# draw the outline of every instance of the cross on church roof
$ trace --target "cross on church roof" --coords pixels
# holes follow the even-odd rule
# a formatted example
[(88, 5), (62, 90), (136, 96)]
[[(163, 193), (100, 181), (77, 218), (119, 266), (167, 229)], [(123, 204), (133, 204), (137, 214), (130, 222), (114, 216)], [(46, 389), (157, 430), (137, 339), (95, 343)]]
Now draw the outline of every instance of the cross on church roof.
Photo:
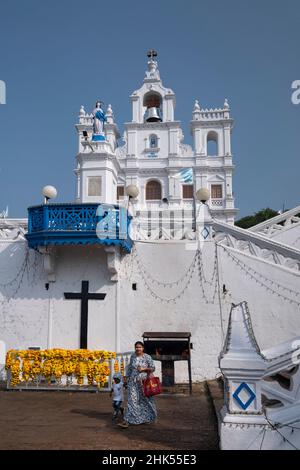
[(156, 58), (158, 54), (157, 53), (155, 50), (152, 49), (148, 51), (147, 54), (148, 57), (151, 58), (152, 61), (155, 56)]

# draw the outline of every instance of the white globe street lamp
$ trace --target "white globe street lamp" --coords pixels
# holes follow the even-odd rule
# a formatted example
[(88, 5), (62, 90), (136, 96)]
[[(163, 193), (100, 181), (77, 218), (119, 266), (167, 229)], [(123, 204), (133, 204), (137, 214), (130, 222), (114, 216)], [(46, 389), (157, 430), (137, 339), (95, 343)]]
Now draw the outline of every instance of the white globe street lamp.
[(210, 191), (206, 188), (200, 188), (196, 193), (196, 198), (204, 204), (209, 200), (210, 196)]
[(57, 196), (57, 191), (55, 187), (50, 185), (43, 186), (42, 193), (44, 197), (44, 203), (47, 204), (49, 200), (49, 199), (56, 198)]
[(139, 195), (139, 191), (138, 187), (132, 184), (131, 184), (126, 187), (126, 193), (129, 197), (130, 198), (135, 198)]

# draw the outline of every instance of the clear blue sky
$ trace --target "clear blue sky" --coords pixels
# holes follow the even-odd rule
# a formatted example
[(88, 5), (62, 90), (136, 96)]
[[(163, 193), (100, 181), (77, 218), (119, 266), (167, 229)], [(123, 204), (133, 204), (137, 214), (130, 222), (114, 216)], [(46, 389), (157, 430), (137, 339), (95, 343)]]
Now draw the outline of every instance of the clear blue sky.
[(74, 127), (81, 103), (91, 110), (97, 98), (112, 104), (121, 132), (124, 122), (131, 119), (129, 94), (141, 85), (146, 67), (146, 52), (150, 47), (159, 51), (159, 68), (164, 84), (175, 91), (177, 100), (176, 118), (182, 121), (186, 142), (190, 143), (189, 123), (195, 98), (199, 99), (202, 107), (221, 107), (226, 96), (229, 100), (235, 123), (232, 141), (235, 165), (234, 188), (239, 217), (268, 206), (279, 210), (283, 203), (289, 208), (300, 204), (299, 178), (300, 106), (291, 104), (291, 82), (300, 78), (299, 48), (300, 42), (300, 0), (125, 0), (106, 1), (100, 0), (52, 0), (48, 2), (39, 0), (0, 0), (0, 79), (7, 83), (7, 104), (0, 107), (0, 211), (9, 205), (9, 217), (25, 217), (27, 206), (41, 203), (41, 188), (46, 184), (54, 184), (59, 192), (58, 202), (73, 202), (75, 194), (75, 178), (73, 172), (77, 147), (77, 140)]

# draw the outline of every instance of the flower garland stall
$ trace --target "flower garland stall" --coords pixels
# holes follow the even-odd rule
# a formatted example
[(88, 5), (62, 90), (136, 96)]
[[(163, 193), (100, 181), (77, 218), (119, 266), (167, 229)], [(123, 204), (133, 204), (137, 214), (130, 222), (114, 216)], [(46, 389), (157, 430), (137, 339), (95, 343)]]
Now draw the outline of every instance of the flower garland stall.
[(102, 350), (94, 351), (82, 349), (73, 350), (57, 349), (48, 349), (46, 350), (8, 350), (6, 357), (7, 383), (7, 388), (12, 389), (42, 388), (47, 389), (94, 389), (98, 390), (103, 389), (108, 389), (109, 385), (109, 380), (113, 371), (118, 365), (116, 358), (116, 353)]

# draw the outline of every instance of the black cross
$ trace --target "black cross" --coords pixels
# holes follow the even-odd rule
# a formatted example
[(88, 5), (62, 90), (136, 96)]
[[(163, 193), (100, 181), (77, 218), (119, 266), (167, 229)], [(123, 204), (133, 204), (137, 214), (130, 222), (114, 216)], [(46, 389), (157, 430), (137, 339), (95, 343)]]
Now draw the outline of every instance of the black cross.
[(80, 349), (87, 349), (88, 327), (88, 300), (104, 300), (106, 294), (100, 293), (99, 294), (95, 293), (89, 293), (89, 281), (82, 281), (82, 289), (80, 293), (76, 293), (66, 292), (64, 293), (65, 299), (77, 299), (81, 300), (81, 310), (80, 333)]
[(154, 50), (152, 49), (148, 51), (147, 54), (148, 57), (151, 58), (152, 61), (154, 57), (157, 57), (157, 52)]

